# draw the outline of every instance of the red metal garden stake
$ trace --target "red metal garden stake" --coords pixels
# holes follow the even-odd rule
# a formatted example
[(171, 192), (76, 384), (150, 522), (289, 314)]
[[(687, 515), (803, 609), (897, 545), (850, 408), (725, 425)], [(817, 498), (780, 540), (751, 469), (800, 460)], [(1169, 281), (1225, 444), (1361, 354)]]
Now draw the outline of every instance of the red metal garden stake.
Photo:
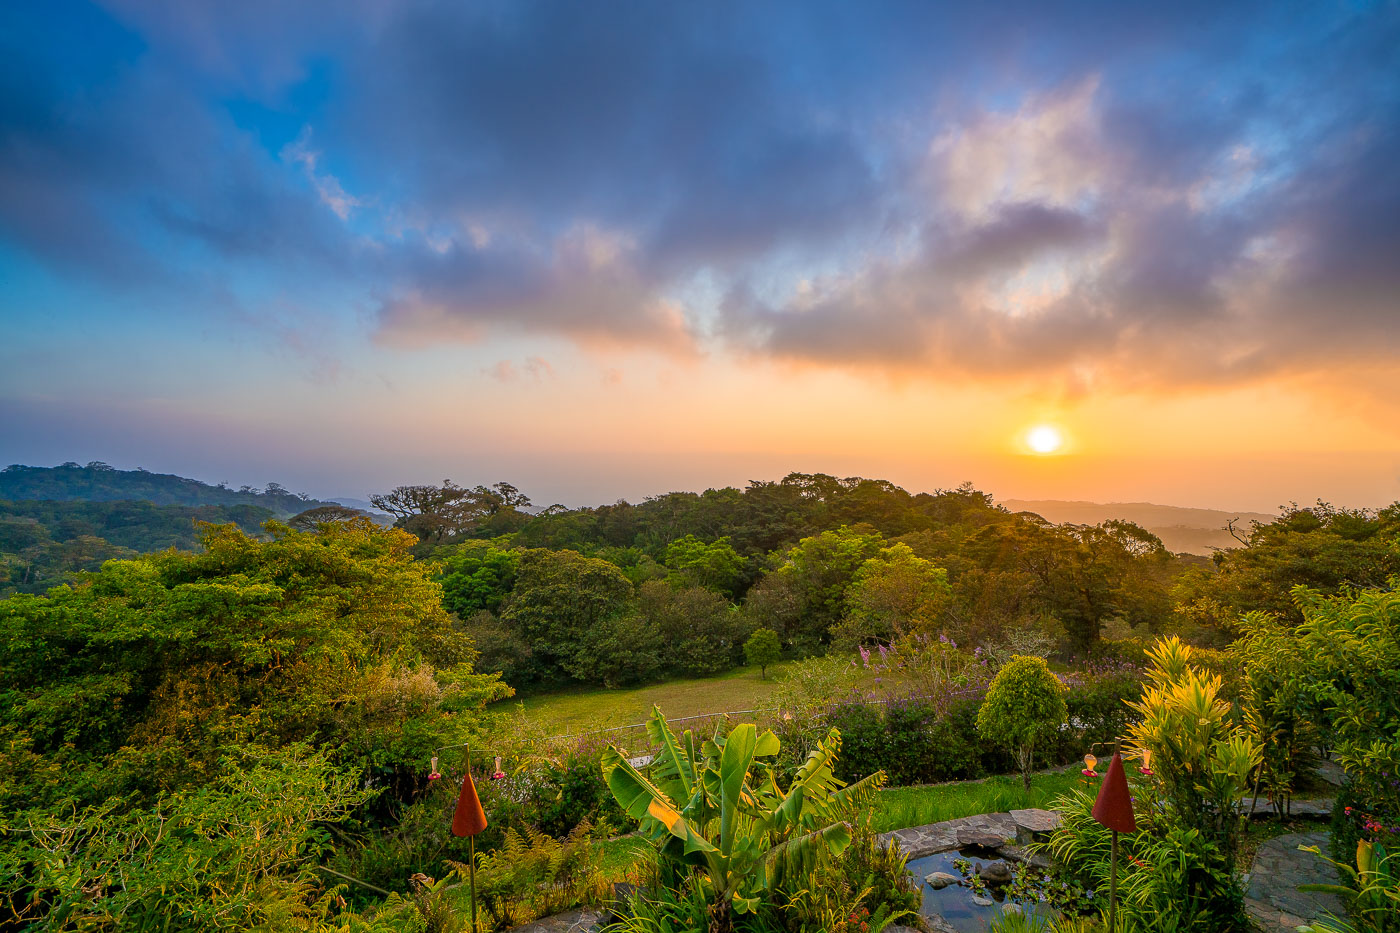
[(1116, 884), (1118, 853), (1118, 832), (1135, 832), (1136, 826), (1132, 803), (1120, 752), (1116, 749), (1104, 780), (1093, 806), (1092, 815), (1095, 820), (1112, 831), (1109, 928), (1110, 933), (1116, 930)]
[(488, 827), (487, 820), (477, 794), (470, 771), (470, 758), (468, 749), (466, 773), (459, 794), (452, 825), (453, 835), (469, 837), (469, 868), (472, 904), (472, 932), (477, 933), (477, 894), (475, 880), (475, 860), (474, 837)]

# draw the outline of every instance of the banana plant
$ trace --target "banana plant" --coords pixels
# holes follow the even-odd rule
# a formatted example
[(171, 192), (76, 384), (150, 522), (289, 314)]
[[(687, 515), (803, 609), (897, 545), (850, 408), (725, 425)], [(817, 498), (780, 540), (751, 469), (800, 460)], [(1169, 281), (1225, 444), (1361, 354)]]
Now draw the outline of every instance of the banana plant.
[(630, 817), (640, 820), (642, 829), (664, 856), (704, 871), (712, 894), (711, 930), (731, 930), (732, 916), (757, 910), (765, 892), (781, 888), (787, 880), (807, 877), (823, 857), (838, 855), (851, 841), (850, 825), (843, 818), (872, 797), (885, 780), (881, 771), (848, 786), (835, 777), (832, 767), (840, 748), (840, 734), (835, 728), (817, 745), (784, 791), (772, 764), (782, 745), (772, 730), (759, 733), (754, 724), (742, 724), (702, 741), (688, 729), (679, 737), (671, 730), (660, 710), (655, 707), (645, 727), (654, 746), (660, 749), (644, 775), (612, 745), (602, 755), (602, 770), (611, 792)]

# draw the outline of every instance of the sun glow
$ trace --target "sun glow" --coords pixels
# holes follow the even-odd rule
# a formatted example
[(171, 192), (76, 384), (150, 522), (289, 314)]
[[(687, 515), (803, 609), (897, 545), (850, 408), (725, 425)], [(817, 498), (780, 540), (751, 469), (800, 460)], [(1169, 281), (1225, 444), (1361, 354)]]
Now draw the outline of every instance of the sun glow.
[(1059, 430), (1053, 426), (1041, 425), (1031, 429), (1026, 436), (1026, 442), (1030, 449), (1039, 454), (1048, 454), (1053, 453), (1060, 449), (1063, 444), (1063, 439)]

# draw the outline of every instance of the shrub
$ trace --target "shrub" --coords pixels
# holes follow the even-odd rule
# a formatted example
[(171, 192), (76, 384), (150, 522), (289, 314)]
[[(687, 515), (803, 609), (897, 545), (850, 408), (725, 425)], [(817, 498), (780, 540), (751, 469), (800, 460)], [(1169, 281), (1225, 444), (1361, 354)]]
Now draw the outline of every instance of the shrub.
[(1051, 738), (1066, 719), (1065, 688), (1055, 677), (1041, 657), (1016, 657), (997, 674), (977, 715), (977, 726), (980, 733), (989, 739), (1013, 748), (1023, 779), (1024, 787), (1029, 790), (1036, 743)]
[[(1324, 710), (1337, 758), (1351, 779), (1353, 805), (1369, 814), (1376, 828), (1365, 833), (1368, 839), (1390, 845), (1400, 842), (1400, 590), (1370, 591), (1330, 599), (1299, 587), (1293, 592), (1305, 619), (1298, 632), (1309, 667), (1310, 690), (1318, 707)], [(1350, 857), (1351, 851), (1342, 851), (1340, 857)]]
[[(1200, 672), (1192, 663), (1192, 650), (1174, 637), (1149, 650), (1148, 688), (1133, 707), (1142, 719), (1130, 728), (1138, 749), (1151, 749), (1153, 774), (1145, 781), (1134, 778), (1138, 832), (1123, 837), (1120, 861), (1120, 905), (1129, 929), (1164, 930), (1242, 931), (1247, 929), (1241, 883), (1235, 869), (1242, 815), (1239, 802), (1260, 752), (1243, 729), (1229, 719), (1230, 706), (1220, 696), (1220, 678)], [(1107, 882), (1110, 870), (1110, 832), (1091, 818), (1092, 797), (1076, 792), (1055, 802), (1064, 822), (1045, 847), (1079, 880), (1098, 887)]]
[(812, 882), (791, 893), (780, 894), (776, 903), (765, 912), (776, 926), (779, 922), (793, 933), (866, 933), (880, 930), (909, 916), (917, 917), (922, 895), (906, 868), (907, 860), (897, 846), (883, 846), (865, 819), (853, 823), (851, 843), (827, 865), (823, 866)]
[(161, 796), (147, 808), (125, 808), (119, 799), (65, 814), (32, 812), (14, 820), (15, 837), (0, 848), (0, 890), (28, 893), (8, 903), (20, 925), (32, 920), (45, 929), (200, 930), (239, 930), (296, 926), (333, 913), (335, 899), (314, 867), (331, 841), (326, 827), (344, 819), (348, 811), (369, 797), (355, 778), (301, 744), (275, 750), (250, 747), (228, 755), (217, 779), (207, 786)]
[[(599, 852), (591, 836), (591, 826), (586, 822), (580, 823), (563, 841), (529, 829), (522, 832), (507, 830), (501, 849), (478, 854), (476, 880), (480, 903), (489, 915), (494, 930), (502, 930), (585, 903), (596, 903), (602, 900), (605, 888), (599, 873)], [(469, 865), (453, 862), (452, 866), (459, 880), (467, 883), (470, 878)]]
[(1141, 701), (1133, 706), (1143, 719), (1130, 732), (1139, 749), (1151, 749), (1156, 781), (1178, 824), (1200, 831), (1220, 849), (1226, 866), (1233, 866), (1243, 815), (1238, 801), (1249, 785), (1248, 777), (1260, 758), (1260, 748), (1243, 728), (1230, 721), (1230, 705), (1219, 697), (1220, 679), (1200, 672), (1191, 663), (1193, 650), (1173, 636), (1149, 651), (1153, 664), (1146, 673), (1150, 682)]

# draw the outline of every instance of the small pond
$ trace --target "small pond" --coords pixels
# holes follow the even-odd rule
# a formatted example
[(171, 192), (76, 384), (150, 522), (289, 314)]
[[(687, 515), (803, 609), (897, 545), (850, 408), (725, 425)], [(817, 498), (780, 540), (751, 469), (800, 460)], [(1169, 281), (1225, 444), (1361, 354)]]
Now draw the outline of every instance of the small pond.
[[(992, 921), (1003, 915), (1007, 903), (1018, 905), (1023, 913), (1053, 919), (1062, 912), (1050, 904), (1081, 899), (1084, 894), (1067, 885), (1063, 887), (1044, 872), (1023, 864), (1007, 863), (1017, 879), (1011, 884), (992, 885), (981, 881), (976, 875), (983, 864), (1002, 860), (994, 851), (974, 846), (955, 850), (950, 850), (908, 861), (908, 869), (922, 889), (922, 912), (927, 916), (938, 916), (961, 933), (979, 933), (990, 930)], [(924, 880), (933, 872), (944, 872), (960, 880), (937, 890)], [(974, 898), (991, 902), (979, 904)]]

